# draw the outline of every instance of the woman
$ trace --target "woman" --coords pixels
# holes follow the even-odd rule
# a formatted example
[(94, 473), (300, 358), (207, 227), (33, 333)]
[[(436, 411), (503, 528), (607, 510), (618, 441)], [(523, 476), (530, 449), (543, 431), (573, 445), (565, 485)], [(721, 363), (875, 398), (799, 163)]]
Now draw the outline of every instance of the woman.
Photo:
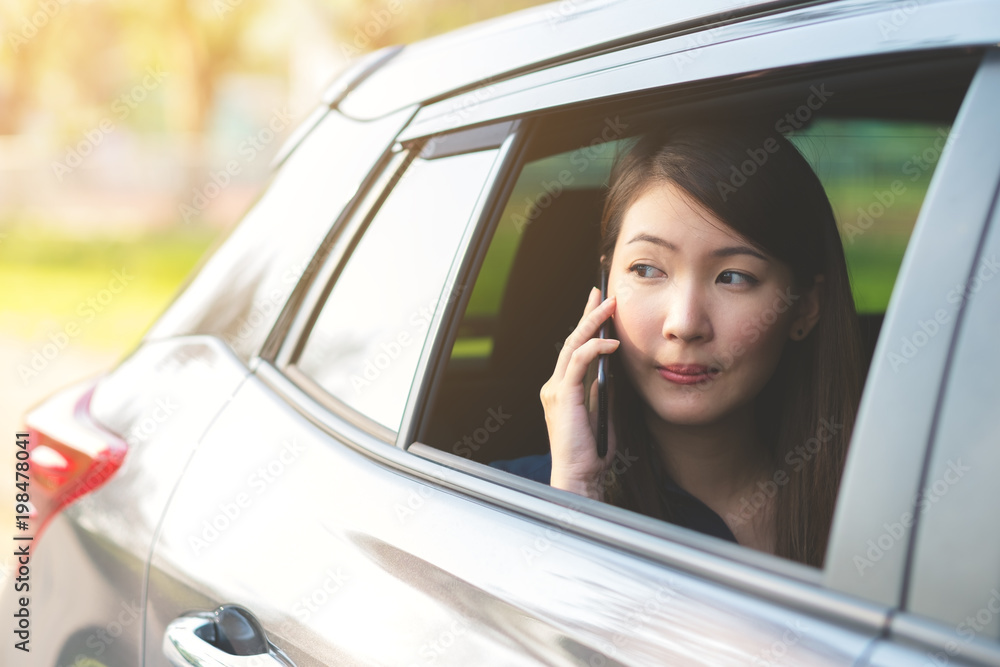
[[(760, 550), (816, 566), (822, 565), (838, 486), (862, 383), (859, 332), (843, 252), (830, 204), (816, 175), (793, 145), (778, 133), (716, 125), (684, 128), (642, 138), (613, 168), (602, 220), (602, 269), (608, 271), (608, 298), (602, 303), (595, 287), (577, 326), (564, 343), (552, 376), (540, 390), (551, 449), (550, 485), (723, 537)], [(595, 443), (596, 416), (585, 404), (596, 405), (596, 381), (585, 391), (586, 372), (601, 353), (610, 355), (612, 399), (608, 456), (598, 458)], [(612, 325), (607, 341), (596, 336), (605, 319)]]

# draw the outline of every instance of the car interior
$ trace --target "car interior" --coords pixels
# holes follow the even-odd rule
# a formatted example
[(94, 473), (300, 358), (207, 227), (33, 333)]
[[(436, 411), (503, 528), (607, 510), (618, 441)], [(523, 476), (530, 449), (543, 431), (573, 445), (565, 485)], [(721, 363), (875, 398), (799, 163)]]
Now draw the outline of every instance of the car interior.
[[(781, 119), (802, 106), (810, 91), (822, 88), (828, 97), (818, 108), (793, 119), (794, 131), (786, 134), (813, 165), (831, 199), (844, 242), (867, 360), (870, 364), (892, 286), (937, 159), (927, 148), (950, 128), (981, 56), (975, 53), (945, 51), (914, 57), (830, 64), (712, 83), (700, 83), (583, 108), (548, 112), (529, 119), (529, 133), (514, 175), (503, 186), (506, 198), (485, 221), (489, 243), (460, 305), (432, 391), (430, 416), (417, 432), (419, 442), (483, 463), (548, 452), (548, 437), (538, 390), (551, 374), (562, 343), (580, 319), (589, 289), (597, 284), (599, 229), (607, 177), (615, 152), (646, 127), (739, 110), (740, 118)], [(899, 179), (904, 191), (895, 205), (875, 206), (877, 194)], [(483, 420), (497, 408), (510, 417), (484, 440)], [(865, 211), (875, 220), (856, 237), (848, 231)], [(619, 137), (608, 129), (626, 127)]]

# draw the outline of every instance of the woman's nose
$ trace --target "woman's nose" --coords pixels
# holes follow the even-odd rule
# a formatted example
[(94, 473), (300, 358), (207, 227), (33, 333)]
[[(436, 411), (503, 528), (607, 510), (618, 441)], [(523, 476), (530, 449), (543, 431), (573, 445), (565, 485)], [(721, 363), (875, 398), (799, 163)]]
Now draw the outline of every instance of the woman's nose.
[(692, 281), (684, 282), (673, 280), (665, 303), (666, 310), (662, 331), (663, 337), (669, 340), (680, 340), (686, 342), (709, 340), (712, 336), (712, 329), (707, 307), (706, 296)]

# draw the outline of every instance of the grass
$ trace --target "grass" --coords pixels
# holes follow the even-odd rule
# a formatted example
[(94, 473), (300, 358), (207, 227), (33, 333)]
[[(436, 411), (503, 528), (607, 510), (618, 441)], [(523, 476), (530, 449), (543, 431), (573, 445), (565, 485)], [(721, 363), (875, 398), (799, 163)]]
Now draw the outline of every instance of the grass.
[(74, 237), (34, 227), (6, 227), (0, 250), (0, 283), (7, 288), (0, 290), (0, 334), (23, 340), (44, 339), (75, 324), (78, 328), (77, 341), (86, 346), (101, 349), (125, 349), (133, 346), (164, 309), (188, 274), (218, 235), (216, 230), (177, 230), (141, 233), (130, 238), (99, 236)]

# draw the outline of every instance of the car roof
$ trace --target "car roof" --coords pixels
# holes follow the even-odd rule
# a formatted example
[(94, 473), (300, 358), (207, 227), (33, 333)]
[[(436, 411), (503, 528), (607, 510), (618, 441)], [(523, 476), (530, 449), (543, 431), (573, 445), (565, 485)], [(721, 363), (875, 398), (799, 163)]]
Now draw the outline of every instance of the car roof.
[(639, 41), (677, 34), (793, 6), (818, 3), (814, 0), (560, 0), (468, 26), (407, 46), (372, 72), (340, 102), (339, 108), (350, 117), (371, 120), (415, 103), (426, 102), (552, 64), (622, 47)]

